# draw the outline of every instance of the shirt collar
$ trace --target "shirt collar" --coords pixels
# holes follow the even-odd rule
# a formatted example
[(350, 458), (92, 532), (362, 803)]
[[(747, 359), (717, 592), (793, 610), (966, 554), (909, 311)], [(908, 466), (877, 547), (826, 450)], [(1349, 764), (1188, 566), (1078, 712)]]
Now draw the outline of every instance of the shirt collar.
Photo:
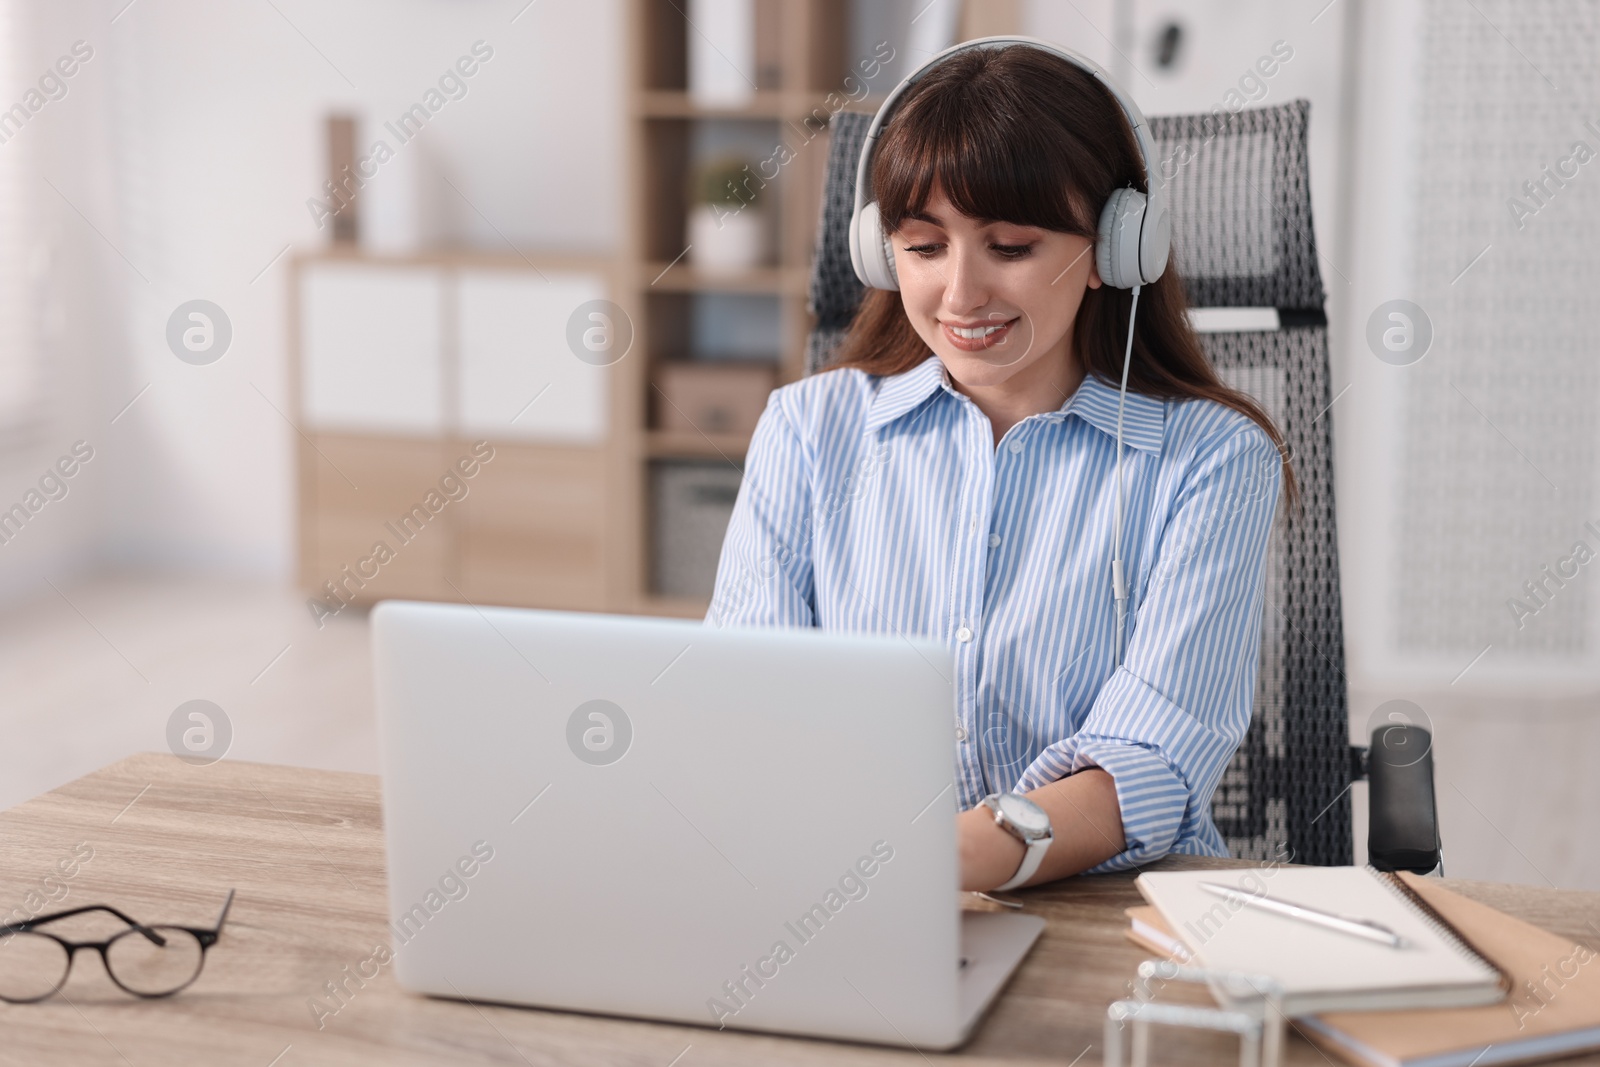
[[(920, 364), (902, 373), (884, 378), (868, 408), (864, 432), (872, 432), (916, 409), (940, 388), (959, 397), (942, 363), (936, 355), (931, 355)], [(1042, 414), (1041, 419), (1059, 421), (1073, 414), (1115, 439), (1117, 428), (1118, 389), (1089, 374), (1059, 410)], [(1164, 435), (1166, 406), (1163, 400), (1130, 391), (1126, 397), (1123, 419), (1123, 440), (1128, 446), (1159, 455)]]
[[(1043, 417), (1058, 421), (1074, 413), (1115, 440), (1117, 432), (1119, 388), (1088, 374), (1075, 392), (1058, 411), (1049, 413)], [(1164, 435), (1166, 404), (1162, 399), (1130, 391), (1126, 395), (1123, 416), (1123, 440), (1126, 445), (1156, 455), (1160, 454)]]
[(918, 407), (938, 388), (954, 393), (948, 374), (938, 356), (930, 354), (923, 362), (901, 373), (883, 378), (868, 408), (864, 432), (873, 432)]

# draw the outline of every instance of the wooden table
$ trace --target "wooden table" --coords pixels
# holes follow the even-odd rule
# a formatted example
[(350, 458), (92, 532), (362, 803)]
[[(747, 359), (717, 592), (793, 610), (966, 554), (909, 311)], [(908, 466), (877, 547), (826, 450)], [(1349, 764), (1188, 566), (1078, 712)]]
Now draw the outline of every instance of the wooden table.
[[(1047, 917), (1049, 928), (965, 1049), (948, 1055), (433, 999), (401, 992), (387, 968), (353, 992), (336, 1014), (318, 1016), (310, 1001), (388, 942), (378, 778), (370, 776), (228, 761), (197, 768), (166, 754), (141, 754), (124, 760), (0, 814), (0, 906), (41, 912), (90, 903), (111, 903), (148, 922), (210, 924), (228, 887), (239, 891), (229, 922), (197, 983), (171, 1000), (138, 1001), (111, 986), (97, 957), (81, 954), (61, 995), (36, 1005), (0, 1005), (0, 1063), (97, 1065), (235, 1064), (263, 1067), (333, 1064), (429, 1065), (447, 1063), (638, 1065), (642, 1067), (833, 1063), (1089, 1064), (1099, 1062), (1104, 1007), (1124, 995), (1144, 952), (1125, 940), (1122, 909), (1139, 901), (1127, 875), (1081, 877), (1023, 894), (1030, 911)], [(1454, 889), (1592, 946), (1600, 920), (1600, 894), (1453, 881)], [(1236, 1063), (1236, 1043), (1193, 1032), (1159, 1032), (1154, 1049), (1161, 1064)], [(1323, 1053), (1296, 1037), (1285, 1060), (1293, 1064), (1327, 1064)], [(1157, 867), (1246, 866), (1237, 862), (1168, 859)]]

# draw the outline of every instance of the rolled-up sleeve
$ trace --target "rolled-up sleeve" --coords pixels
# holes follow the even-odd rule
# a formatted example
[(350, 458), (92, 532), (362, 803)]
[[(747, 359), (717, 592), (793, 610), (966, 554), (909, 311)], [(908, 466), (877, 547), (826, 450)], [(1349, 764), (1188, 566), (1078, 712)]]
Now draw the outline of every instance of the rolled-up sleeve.
[(1264, 431), (1253, 423), (1238, 428), (1198, 454), (1173, 498), (1151, 566), (1143, 569), (1123, 663), (1106, 679), (1078, 732), (1043, 749), (1014, 787), (1025, 792), (1089, 767), (1103, 768), (1114, 779), (1127, 849), (1092, 870), (1096, 872), (1131, 868), (1173, 852), (1221, 852), (1221, 840), (1208, 814), (1211, 798), (1250, 721), (1261, 637), (1266, 554), (1281, 483), (1281, 456)]
[(757, 423), (746, 456), (743, 477), (721, 550), (713, 597), (704, 623), (715, 626), (814, 626), (815, 622), (810, 512), (810, 463), (805, 448), (785, 410), (784, 391), (774, 391)]

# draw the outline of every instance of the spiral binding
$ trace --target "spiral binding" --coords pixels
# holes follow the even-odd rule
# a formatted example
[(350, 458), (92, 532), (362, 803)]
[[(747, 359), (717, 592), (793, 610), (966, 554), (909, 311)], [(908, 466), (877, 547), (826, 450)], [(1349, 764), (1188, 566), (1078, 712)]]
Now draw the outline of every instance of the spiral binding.
[(1402, 902), (1409, 906), (1426, 925), (1441, 937), (1445, 943), (1497, 975), (1503, 990), (1509, 991), (1513, 984), (1510, 975), (1493, 961), (1458, 930), (1395, 872), (1382, 871), (1369, 864), (1366, 869), (1376, 875), (1381, 883), (1389, 887)]

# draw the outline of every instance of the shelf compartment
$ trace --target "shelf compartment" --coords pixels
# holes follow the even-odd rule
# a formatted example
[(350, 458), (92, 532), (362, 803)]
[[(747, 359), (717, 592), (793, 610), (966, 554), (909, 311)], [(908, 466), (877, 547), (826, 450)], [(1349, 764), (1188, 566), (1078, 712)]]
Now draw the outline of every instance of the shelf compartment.
[(750, 441), (750, 436), (742, 434), (703, 433), (692, 431), (651, 430), (646, 435), (646, 454), (651, 459), (726, 459), (741, 463)]
[(713, 591), (722, 545), (742, 481), (742, 470), (725, 462), (697, 460), (665, 460), (651, 464), (649, 482), (654, 535), (651, 554), (650, 593), (676, 598), (710, 598)]
[[(820, 93), (837, 89), (848, 70), (846, 55), (850, 12), (847, 0), (753, 0), (753, 31), (760, 36), (763, 26), (776, 25), (776, 33), (753, 46), (757, 70), (750, 72), (759, 94), (771, 92), (776, 87)], [(638, 0), (632, 11), (637, 19), (638, 59), (641, 65), (639, 85), (641, 90), (687, 93), (690, 78), (689, 61), (691, 35), (699, 32), (689, 25), (685, 0)]]
[(696, 102), (685, 90), (644, 90), (637, 96), (640, 116), (656, 118), (723, 118), (765, 120), (777, 120), (795, 111), (797, 100), (792, 100), (788, 94), (775, 91), (756, 91), (748, 102), (736, 105), (710, 106)]
[(738, 273), (701, 270), (681, 261), (674, 264), (650, 263), (644, 264), (644, 273), (655, 279), (650, 288), (675, 292), (726, 292), (805, 295), (809, 281), (807, 272), (801, 269), (778, 267), (755, 267)]
[(642, 598), (637, 605), (637, 609), (640, 614), (701, 619), (705, 616), (709, 608), (709, 597), (696, 597), (670, 596), (659, 594), (648, 594)]

